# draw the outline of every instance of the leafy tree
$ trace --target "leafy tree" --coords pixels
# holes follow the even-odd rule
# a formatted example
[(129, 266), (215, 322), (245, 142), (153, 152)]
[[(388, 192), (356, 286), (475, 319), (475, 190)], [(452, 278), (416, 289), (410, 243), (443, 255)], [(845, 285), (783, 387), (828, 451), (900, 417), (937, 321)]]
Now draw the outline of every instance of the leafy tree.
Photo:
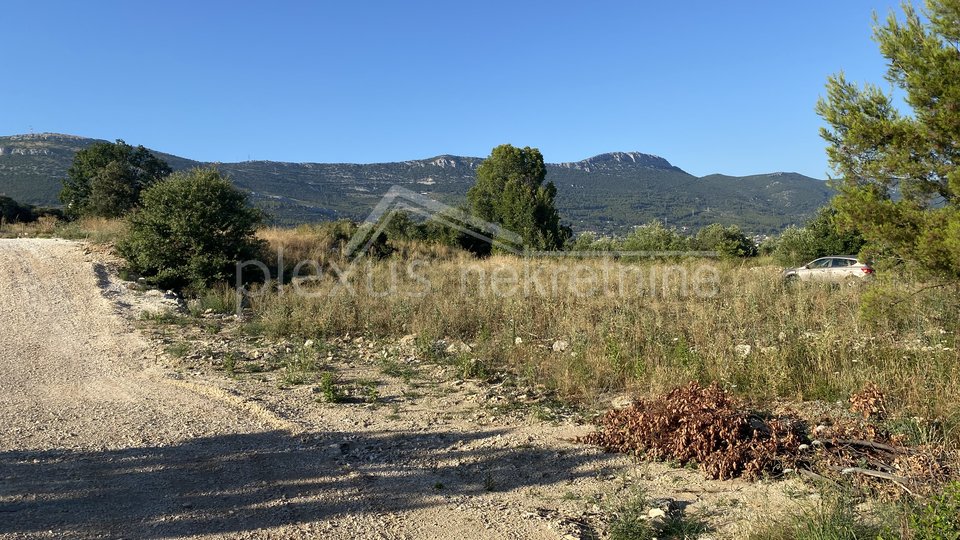
[(715, 251), (722, 257), (750, 257), (758, 255), (757, 247), (751, 239), (746, 237), (740, 228), (735, 225), (724, 227), (720, 224), (714, 223), (699, 230), (691, 243), (698, 249), (708, 251)]
[(546, 171), (542, 155), (538, 149), (527, 147), (519, 148), (506, 144), (494, 148), (491, 154), (477, 169), (475, 185), (468, 190), (468, 199), (472, 212), (481, 219), (499, 224), (506, 229), (519, 235), (523, 240), (525, 248), (535, 250), (560, 250), (571, 235), (570, 228), (562, 225), (555, 206), (556, 188), (552, 182), (544, 183)]
[(0, 195), (0, 221), (7, 223), (22, 223), (35, 221), (37, 217), (33, 207), (19, 203), (12, 198)]
[(141, 207), (129, 215), (129, 234), (117, 247), (132, 269), (157, 285), (169, 288), (181, 288), (188, 285), (199, 287), (229, 278), (236, 270), (235, 262), (256, 258), (261, 247), (254, 234), (263, 217), (262, 213), (248, 205), (247, 196), (236, 188), (214, 168), (198, 168), (185, 172), (179, 172), (148, 188), (142, 194)]
[(790, 227), (782, 232), (773, 251), (774, 257), (782, 264), (790, 266), (807, 262), (820, 257), (834, 255), (858, 255), (864, 243), (859, 230), (849, 225), (845, 226), (837, 222), (839, 212), (830, 205), (820, 209), (804, 228)]
[(116, 143), (100, 142), (77, 152), (64, 182), (60, 197), (65, 206), (67, 215), (73, 217), (91, 215), (114, 218), (122, 216), (137, 206), (142, 191), (171, 173), (171, 168), (141, 145), (135, 148), (118, 139)]
[(834, 202), (843, 223), (859, 227), (871, 253), (886, 254), (914, 264), (930, 273), (954, 279), (960, 278), (960, 211), (956, 197), (960, 191), (960, 83), (960, 0), (928, 0), (925, 21), (910, 4), (903, 4), (904, 21), (891, 14), (883, 25), (878, 20), (873, 31), (881, 53), (888, 60), (887, 80), (901, 91), (909, 111), (903, 114), (894, 103), (893, 96), (870, 84), (860, 87), (847, 81), (842, 73), (829, 78), (826, 97), (817, 102), (817, 112), (827, 122), (820, 135), (828, 142), (827, 155), (837, 177), (835, 184), (839, 192)]

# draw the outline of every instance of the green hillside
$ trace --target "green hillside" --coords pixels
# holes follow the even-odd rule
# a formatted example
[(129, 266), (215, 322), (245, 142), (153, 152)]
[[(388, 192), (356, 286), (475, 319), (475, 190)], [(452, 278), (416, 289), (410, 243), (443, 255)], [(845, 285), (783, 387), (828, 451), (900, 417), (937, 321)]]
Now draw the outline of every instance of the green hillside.
[[(806, 220), (819, 207), (828, 202), (831, 192), (824, 182), (794, 173), (778, 173), (741, 177), (714, 175), (699, 178), (687, 173), (662, 158), (634, 152), (614, 152), (573, 163), (549, 164), (547, 179), (558, 185), (557, 203), (562, 216), (578, 231), (621, 233), (653, 219), (665, 220), (671, 226), (697, 228), (710, 223), (737, 224), (752, 233), (769, 233)], [(297, 163), (262, 161), (217, 164), (238, 186), (250, 192), (253, 201), (272, 215), (276, 222), (286, 224), (346, 217), (362, 220), (391, 185), (399, 185), (447, 203), (460, 203), (474, 180), (474, 171), (482, 158), (444, 155), (432, 158), (391, 163), (365, 164)], [(56, 205), (61, 181), (76, 151), (97, 141), (69, 135), (33, 134), (0, 137), (0, 193), (22, 202), (37, 205)], [(203, 164), (181, 157), (155, 152), (177, 170)]]

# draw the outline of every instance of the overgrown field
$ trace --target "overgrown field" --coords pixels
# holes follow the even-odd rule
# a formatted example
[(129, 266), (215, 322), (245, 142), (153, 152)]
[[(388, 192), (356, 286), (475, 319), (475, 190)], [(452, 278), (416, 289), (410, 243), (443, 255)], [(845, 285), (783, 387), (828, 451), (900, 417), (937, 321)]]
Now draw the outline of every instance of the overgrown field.
[[(606, 395), (627, 391), (650, 395), (689, 381), (715, 382), (741, 396), (759, 401), (842, 400), (873, 383), (887, 395), (889, 412), (913, 438), (960, 441), (960, 361), (956, 346), (960, 301), (956, 286), (937, 287), (891, 271), (872, 284), (788, 286), (781, 281), (779, 268), (758, 259), (749, 262), (709, 259), (628, 262), (606, 259), (492, 257), (482, 260), (444, 249), (409, 246), (384, 259), (351, 263), (329, 256), (309, 258), (320, 263), (301, 265), (299, 275), (314, 274), (308, 279), (289, 283), (291, 269), (312, 251), (302, 244), (295, 248), (273, 234), (272, 252), (285, 245), (286, 284), (251, 289), (245, 300), (251, 314), (248, 330), (274, 337), (321, 338), (348, 334), (398, 338), (413, 334), (426, 355), (441, 341), (453, 345), (467, 374), (485, 378), (507, 370), (529, 384), (547, 389), (566, 399), (588, 403)], [(228, 310), (235, 302), (232, 288), (204, 292), (202, 302)]]

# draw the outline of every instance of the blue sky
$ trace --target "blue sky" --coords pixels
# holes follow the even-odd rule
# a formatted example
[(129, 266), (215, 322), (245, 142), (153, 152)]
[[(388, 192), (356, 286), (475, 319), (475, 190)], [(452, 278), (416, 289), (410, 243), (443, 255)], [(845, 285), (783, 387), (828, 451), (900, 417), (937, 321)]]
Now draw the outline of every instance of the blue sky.
[(577, 160), (608, 151), (637, 151), (658, 154), (695, 175), (795, 171), (823, 179), (828, 171), (814, 105), (829, 74), (844, 69), (851, 80), (883, 83), (884, 64), (871, 37), (872, 12), (885, 16), (898, 0), (615, 2), (262, 2), (175, 1), (148, 5), (126, 0), (122, 2), (14, 2), (4, 6), (0, 27), (2, 50), (0, 134), (48, 131), (116, 139), (200, 160), (228, 162), (250, 159), (328, 162), (379, 162), (429, 157), (443, 153), (483, 156), (501, 142), (539, 147), (548, 162)]

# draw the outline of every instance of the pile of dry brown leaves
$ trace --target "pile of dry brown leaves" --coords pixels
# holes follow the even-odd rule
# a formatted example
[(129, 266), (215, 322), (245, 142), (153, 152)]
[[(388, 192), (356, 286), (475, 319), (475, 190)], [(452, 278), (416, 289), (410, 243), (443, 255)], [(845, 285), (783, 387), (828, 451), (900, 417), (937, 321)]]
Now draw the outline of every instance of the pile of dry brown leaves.
[(922, 493), (952, 476), (944, 449), (933, 446), (906, 446), (902, 437), (892, 436), (883, 428), (882, 420), (886, 412), (885, 396), (876, 386), (870, 385), (850, 398), (851, 411), (858, 414), (833, 418), (823, 417), (816, 420), (814, 428), (808, 432), (806, 422), (793, 413), (779, 415), (757, 414), (715, 384), (705, 387), (693, 382), (657, 398), (637, 401), (625, 409), (608, 411), (597, 420), (599, 430), (582, 438), (580, 442), (601, 446), (607, 450), (679, 462), (682, 466), (692, 462), (713, 478), (726, 479), (737, 477), (756, 478), (765, 473), (776, 475), (792, 469), (807, 477), (827, 482), (844, 481), (877, 491)]
[(791, 418), (765, 418), (751, 413), (716, 384), (705, 387), (693, 382), (656, 399), (638, 401), (626, 409), (609, 411), (598, 420), (600, 430), (582, 438), (581, 442), (598, 445), (608, 450), (676, 461), (682, 464), (695, 463), (713, 478), (726, 479), (741, 476), (754, 478), (765, 472), (777, 473), (794, 465), (799, 447), (804, 441), (799, 422)]

